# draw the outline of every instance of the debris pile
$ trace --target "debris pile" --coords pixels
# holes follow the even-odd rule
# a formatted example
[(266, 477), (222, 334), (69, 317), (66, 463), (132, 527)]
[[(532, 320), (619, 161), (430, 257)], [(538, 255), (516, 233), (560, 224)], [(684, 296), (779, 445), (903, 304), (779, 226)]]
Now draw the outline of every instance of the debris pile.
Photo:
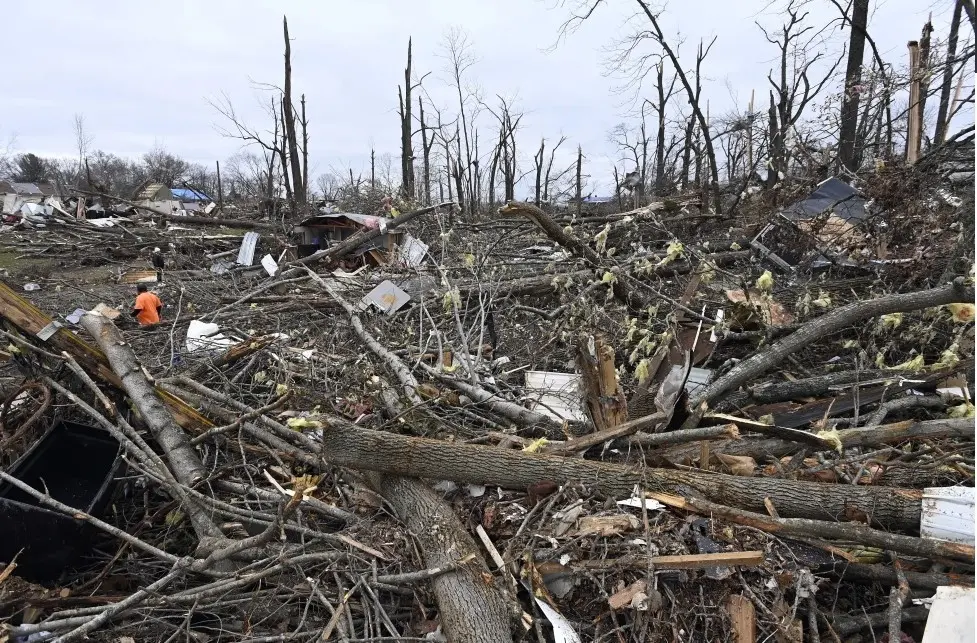
[[(798, 205), (741, 221), (711, 215), (689, 198), (610, 215), (552, 214), (518, 201), (479, 221), (455, 221), (447, 203), (385, 219), (331, 214), (303, 221), (298, 231), (197, 228), (193, 220), (145, 227), (124, 218), (106, 229), (68, 219), (38, 232), (14, 225), (0, 236), (3, 253), (52, 261), (44, 275), (30, 263), (10, 266), (0, 294), (4, 397), (0, 421), (0, 640), (382, 641), (700, 641), (790, 641), (919, 640), (935, 614), (959, 614), (960, 589), (974, 586), (974, 258), (958, 256), (973, 198), (893, 211), (831, 180)], [(161, 324), (138, 328), (130, 313), (137, 281), (149, 282), (163, 302)], [(148, 260), (157, 246), (166, 260), (163, 269)]]

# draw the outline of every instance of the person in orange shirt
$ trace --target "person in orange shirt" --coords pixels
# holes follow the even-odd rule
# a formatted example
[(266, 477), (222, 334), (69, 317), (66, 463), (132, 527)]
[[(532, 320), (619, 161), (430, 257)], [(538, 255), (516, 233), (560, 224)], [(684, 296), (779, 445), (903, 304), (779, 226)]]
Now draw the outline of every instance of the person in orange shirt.
[(149, 292), (145, 284), (137, 284), (137, 295), (133, 309), (132, 314), (142, 326), (146, 326), (158, 324), (161, 320), (161, 310), (163, 306), (162, 301), (155, 293)]

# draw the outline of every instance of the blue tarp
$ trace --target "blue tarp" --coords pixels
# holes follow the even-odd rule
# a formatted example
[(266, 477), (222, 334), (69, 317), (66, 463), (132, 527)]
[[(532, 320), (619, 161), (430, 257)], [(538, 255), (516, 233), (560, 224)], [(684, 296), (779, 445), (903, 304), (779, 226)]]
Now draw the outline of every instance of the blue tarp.
[(211, 201), (210, 197), (203, 193), (189, 188), (172, 188), (171, 191), (175, 199), (181, 201)]
[(582, 199), (582, 203), (592, 203), (597, 204), (606, 203), (610, 203), (614, 201), (614, 197), (587, 196)]

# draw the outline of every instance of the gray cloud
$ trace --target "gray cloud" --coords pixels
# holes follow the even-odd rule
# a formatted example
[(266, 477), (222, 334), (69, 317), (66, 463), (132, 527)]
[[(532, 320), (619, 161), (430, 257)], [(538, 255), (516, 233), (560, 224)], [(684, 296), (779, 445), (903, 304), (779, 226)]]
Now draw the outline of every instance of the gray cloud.
[[(496, 94), (517, 97), (517, 104), (527, 112), (521, 150), (531, 156), (541, 138), (569, 137), (560, 161), (569, 162), (578, 143), (583, 147), (594, 182), (606, 189), (608, 169), (617, 157), (606, 134), (627, 115), (627, 97), (612, 91), (620, 82), (606, 75), (604, 49), (624, 33), (634, 5), (627, 0), (609, 0), (589, 21), (551, 50), (568, 10), (557, 3), (522, 0), (456, 0), (327, 2), (308, 0), (271, 3), (254, 0), (203, 0), (169, 3), (111, 0), (83, 3), (66, 0), (46, 0), (5, 8), (6, 23), (5, 46), (18, 63), (4, 67), (4, 89), (0, 94), (0, 138), (17, 135), (17, 149), (47, 155), (73, 156), (72, 114), (83, 113), (97, 148), (135, 157), (157, 143), (193, 161), (209, 164), (237, 152), (238, 142), (221, 137), (213, 126), (220, 118), (207, 102), (226, 92), (245, 119), (259, 124), (264, 117), (251, 81), (280, 83), (282, 58), (281, 17), (287, 11), (293, 42), (296, 91), (308, 95), (312, 161), (319, 171), (342, 166), (364, 167), (371, 145), (382, 153), (397, 154), (396, 86), (402, 79), (406, 41), (413, 36), (416, 71), (432, 71), (425, 83), (434, 98), (451, 112), (454, 108), (438, 54), (444, 32), (454, 24), (467, 30), (478, 59), (470, 74), (491, 104)], [(735, 107), (727, 83), (743, 109), (752, 88), (765, 95), (765, 76), (775, 52), (763, 39), (753, 20), (776, 26), (778, 17), (764, 11), (767, 1), (673, 1), (663, 20), (668, 33), (682, 33), (684, 58), (688, 61), (699, 38), (719, 37), (705, 67), (711, 112), (718, 115)], [(898, 65), (904, 62), (906, 40), (916, 38), (929, 10), (936, 13), (937, 36), (946, 27), (948, 3), (925, 7), (909, 0), (886, 0), (876, 5), (870, 28), (886, 59)], [(832, 18), (835, 9), (827, 2), (809, 5), (815, 23)]]

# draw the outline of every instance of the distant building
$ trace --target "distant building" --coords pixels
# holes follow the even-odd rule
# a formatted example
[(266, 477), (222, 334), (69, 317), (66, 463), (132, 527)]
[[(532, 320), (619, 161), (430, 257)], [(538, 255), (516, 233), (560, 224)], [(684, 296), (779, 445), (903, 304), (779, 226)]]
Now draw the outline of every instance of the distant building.
[(169, 214), (177, 214), (183, 209), (181, 203), (174, 195), (172, 190), (164, 184), (146, 181), (134, 193), (132, 200), (137, 206), (148, 209)]
[(60, 209), (62, 205), (55, 186), (49, 182), (27, 183), (0, 181), (0, 196), (2, 196), (2, 214), (13, 214), (21, 211), (24, 205), (30, 204), (54, 206)]

